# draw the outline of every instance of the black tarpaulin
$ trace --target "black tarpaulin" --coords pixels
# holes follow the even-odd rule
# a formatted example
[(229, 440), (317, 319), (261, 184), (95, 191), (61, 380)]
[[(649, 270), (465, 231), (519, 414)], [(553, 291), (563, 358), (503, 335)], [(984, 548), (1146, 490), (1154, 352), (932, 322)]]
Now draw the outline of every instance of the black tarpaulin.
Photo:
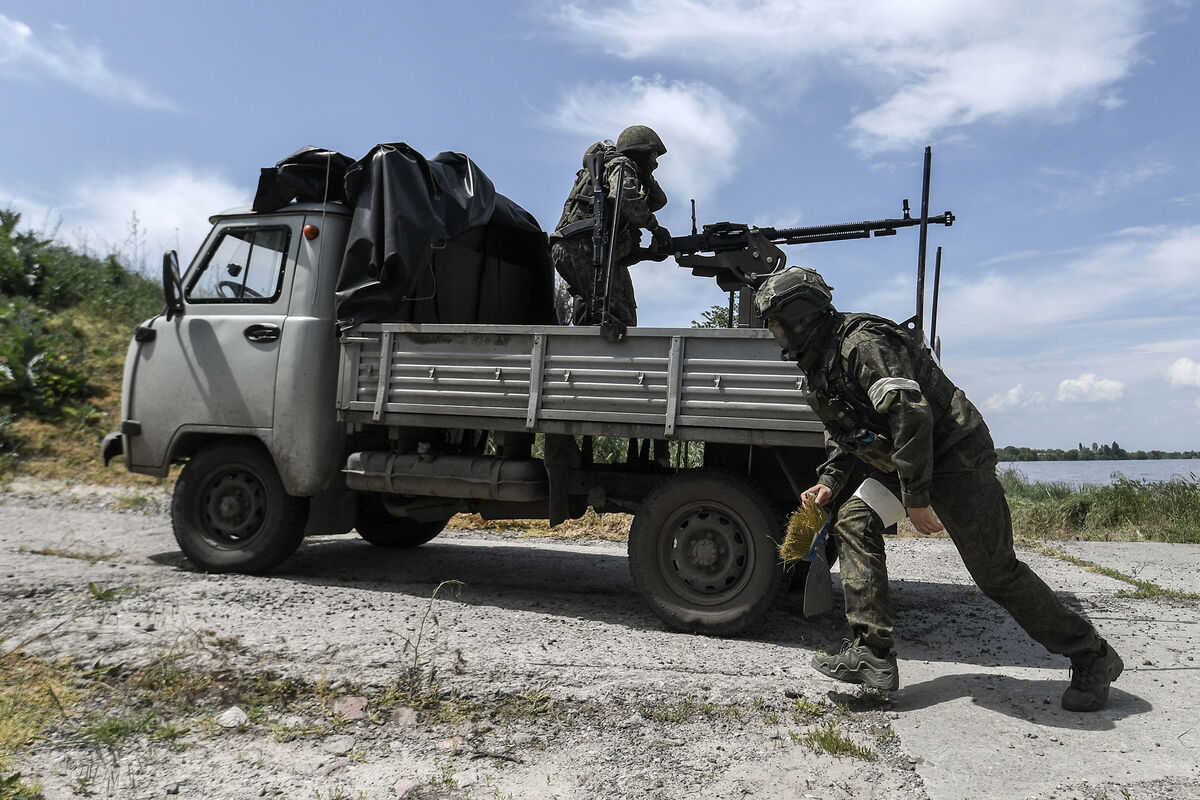
[(345, 172), (346, 201), (354, 210), (337, 286), (336, 303), (340, 329), (366, 322), (387, 321), (469, 323), (543, 324), (556, 322), (553, 298), (553, 269), (545, 234), (533, 216), (496, 190), (488, 177), (464, 154), (444, 152), (428, 160), (405, 143), (379, 144)]
[(274, 211), (293, 202), (341, 202), (345, 200), (344, 183), (345, 172), (354, 163), (353, 159), (338, 152), (311, 146), (306, 146), (280, 161), (273, 167), (262, 169), (252, 209), (260, 213)]

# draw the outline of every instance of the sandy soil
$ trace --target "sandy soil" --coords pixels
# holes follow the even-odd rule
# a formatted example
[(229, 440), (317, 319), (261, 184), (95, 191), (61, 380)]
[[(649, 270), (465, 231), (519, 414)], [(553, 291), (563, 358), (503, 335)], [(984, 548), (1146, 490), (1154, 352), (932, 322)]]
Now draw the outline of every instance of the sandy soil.
[[(680, 798), (1200, 798), (1200, 703), (1197, 676), (1200, 635), (1196, 602), (1128, 597), (1131, 585), (1028, 550), (1021, 556), (1072, 604), (1091, 617), (1128, 665), (1105, 711), (1084, 715), (1063, 712), (1057, 701), (1069, 678), (1065, 662), (1042, 651), (972, 585), (948, 540), (900, 539), (888, 542), (903, 687), (884, 699), (829, 680), (807, 667), (812, 652), (840, 644), (844, 618), (802, 619), (795, 596), (786, 598), (751, 634), (730, 640), (668, 632), (635, 596), (621, 544), (523, 539), (514, 534), (449, 532), (415, 551), (385, 551), (352, 536), (311, 540), (279, 570), (264, 577), (206, 575), (192, 569), (171, 536), (165, 493), (19, 484), (0, 490), (0, 589), (5, 649), (39, 634), (25, 652), (63, 659), (95, 677), (95, 689), (35, 743), (20, 769), (43, 783), (44, 797), (155, 798)], [(164, 711), (121, 680), (163, 662), (209, 679), (209, 691)], [(1136, 562), (1164, 586), (1199, 592), (1200, 547), (1159, 545)], [(242, 724), (212, 684), (252, 682), (262, 676), (292, 680), (297, 694), (253, 706)], [(97, 723), (151, 713), (157, 722), (107, 744), (96, 737)], [(397, 702), (394, 688), (411, 666), (438, 703)], [(1125, 549), (1074, 544), (1073, 555), (1120, 569), (1132, 558)], [(829, 753), (830, 741), (860, 747), (858, 755)]]

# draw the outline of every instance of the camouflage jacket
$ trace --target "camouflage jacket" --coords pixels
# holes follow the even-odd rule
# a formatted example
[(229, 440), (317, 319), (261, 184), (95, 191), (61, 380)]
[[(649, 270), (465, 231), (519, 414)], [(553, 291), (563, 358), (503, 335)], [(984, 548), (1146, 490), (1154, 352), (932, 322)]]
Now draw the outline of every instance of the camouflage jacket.
[[(663, 207), (667, 201), (665, 193), (652, 177), (647, 185), (642, 180), (634, 160), (616, 151), (611, 145), (597, 143), (589, 147), (584, 159), (585, 167), (578, 171), (570, 193), (564, 205), (562, 214), (550, 241), (563, 238), (559, 232), (567, 225), (593, 216), (593, 195), (590, 174), (586, 167), (586, 157), (598, 148), (603, 148), (605, 152), (603, 183), (609, 204), (615, 202), (620, 168), (625, 166), (620, 225), (617, 235), (619, 257), (637, 247), (640, 242), (640, 229), (655, 230), (659, 225), (653, 212)], [(591, 236), (590, 231), (580, 231), (576, 236)]]
[(928, 507), (929, 489), (935, 472), (972, 471), (995, 461), (994, 445), (984, 420), (965, 394), (952, 383), (931, 355), (895, 323), (874, 315), (833, 313), (825, 345), (815, 358), (804, 359), (810, 404), (824, 423), (828, 458), (819, 471), (819, 481), (837, 493), (844, 487), (855, 458), (877, 470), (898, 473), (905, 507)]

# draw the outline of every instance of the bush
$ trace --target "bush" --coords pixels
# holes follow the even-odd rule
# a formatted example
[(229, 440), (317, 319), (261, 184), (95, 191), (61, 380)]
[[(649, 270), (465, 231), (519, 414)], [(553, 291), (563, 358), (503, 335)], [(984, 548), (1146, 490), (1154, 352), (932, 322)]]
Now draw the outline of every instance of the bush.
[(90, 392), (81, 367), (83, 361), (77, 333), (68, 317), (60, 319), (60, 332), (50, 331), (48, 314), (24, 298), (15, 298), (6, 308), (0, 309), (0, 400), (18, 412), (30, 412), (39, 416), (55, 415), (65, 402), (86, 398)]
[(163, 304), (160, 284), (126, 269), (114, 255), (99, 259), (45, 239), (32, 232), (17, 233), (21, 215), (11, 210), (0, 210), (0, 295), (29, 298), (49, 310), (56, 311), (78, 306), (102, 313), (120, 322), (136, 322), (158, 313)]
[(18, 448), (20, 441), (13, 424), (16, 418), (9, 407), (0, 407), (0, 478), (4, 477), (11, 471), (19, 456)]

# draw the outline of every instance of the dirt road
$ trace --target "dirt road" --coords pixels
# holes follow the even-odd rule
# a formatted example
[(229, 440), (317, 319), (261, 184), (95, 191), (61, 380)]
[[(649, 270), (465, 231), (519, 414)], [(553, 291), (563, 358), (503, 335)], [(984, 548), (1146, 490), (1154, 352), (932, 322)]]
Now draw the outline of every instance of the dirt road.
[[(1128, 665), (1105, 711), (1087, 715), (1064, 713), (1057, 701), (1068, 679), (1065, 662), (1042, 651), (972, 585), (948, 540), (889, 540), (893, 598), (899, 621), (902, 690), (880, 699), (823, 678), (806, 666), (814, 650), (839, 645), (844, 619), (803, 620), (789, 598), (747, 637), (718, 639), (670, 633), (639, 603), (620, 546), (605, 542), (559, 542), (450, 531), (415, 551), (382, 551), (353, 536), (311, 540), (284, 567), (265, 577), (207, 575), (194, 571), (178, 551), (159, 495), (17, 488), (0, 492), (0, 590), (5, 650), (38, 635), (22, 652), (63, 661), (82, 697), (37, 740), (19, 769), (42, 782), (44, 797), (161, 798), (644, 798), (1200, 798), (1200, 624), (1195, 601), (1129, 598), (1130, 584), (1036, 552), (1021, 553), (1032, 567), (1097, 624)], [(1072, 545), (1073, 554), (1181, 591), (1200, 592), (1200, 546)]]

